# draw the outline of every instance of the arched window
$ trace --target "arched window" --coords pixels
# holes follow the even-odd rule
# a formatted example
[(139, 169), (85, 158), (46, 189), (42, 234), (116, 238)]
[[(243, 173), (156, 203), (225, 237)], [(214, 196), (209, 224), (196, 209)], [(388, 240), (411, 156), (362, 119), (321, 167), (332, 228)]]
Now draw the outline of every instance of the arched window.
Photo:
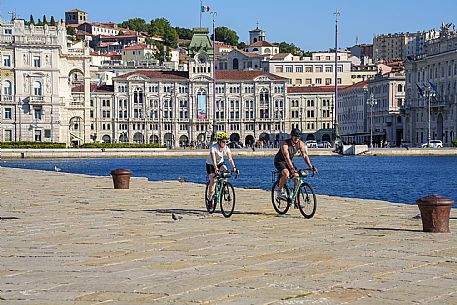
[(266, 103), (269, 102), (269, 92), (266, 88), (262, 88), (260, 92), (260, 101), (261, 103), (264, 102)]
[(5, 81), (4, 82), (3, 89), (4, 95), (12, 95), (12, 85), (11, 81), (7, 80)]
[(403, 87), (402, 84), (398, 84), (397, 92), (398, 90), (398, 92), (402, 92), (403, 91)]
[(239, 68), (239, 63), (237, 58), (236, 58), (234, 59), (233, 60), (233, 70), (238, 70)]
[(205, 90), (203, 89), (199, 89), (197, 92), (197, 115), (198, 119), (208, 119), (207, 106), (207, 94)]
[(42, 86), (40, 82), (39, 81), (35, 81), (33, 84), (33, 92), (35, 96), (41, 96), (42, 94)]
[(134, 91), (134, 103), (138, 103), (142, 104), (143, 102), (143, 92), (141, 88), (136, 88)]

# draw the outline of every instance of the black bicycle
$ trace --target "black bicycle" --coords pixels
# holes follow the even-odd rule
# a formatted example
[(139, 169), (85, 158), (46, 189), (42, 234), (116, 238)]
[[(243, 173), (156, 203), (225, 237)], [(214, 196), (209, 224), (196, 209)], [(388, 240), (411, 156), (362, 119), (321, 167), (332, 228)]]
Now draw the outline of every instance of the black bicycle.
[[(317, 199), (314, 191), (310, 184), (304, 180), (308, 175), (308, 169), (302, 169), (298, 171), (298, 176), (289, 177), (284, 187), (286, 194), (285, 198), (278, 196), (279, 182), (281, 175), (279, 171), (272, 171), (272, 179), (273, 185), (271, 191), (271, 197), (273, 206), (276, 212), (281, 215), (287, 213), (292, 203), (294, 203), (294, 208), (298, 208), (303, 216), (308, 219), (313, 217), (317, 208)], [(295, 186), (291, 185), (292, 179), (298, 179), (298, 180)], [(312, 170), (312, 177), (314, 176), (314, 172)]]
[[(228, 180), (232, 175), (233, 172), (224, 171), (219, 173), (216, 180), (215, 185), (215, 192), (211, 201), (208, 197), (209, 185), (209, 180), (206, 185), (205, 196), (205, 201), (207, 210), (210, 214), (214, 212), (218, 203), (220, 204), (222, 214), (227, 218), (231, 216), (233, 213), (235, 205), (235, 192), (232, 184)], [(236, 172), (235, 179), (238, 175)]]

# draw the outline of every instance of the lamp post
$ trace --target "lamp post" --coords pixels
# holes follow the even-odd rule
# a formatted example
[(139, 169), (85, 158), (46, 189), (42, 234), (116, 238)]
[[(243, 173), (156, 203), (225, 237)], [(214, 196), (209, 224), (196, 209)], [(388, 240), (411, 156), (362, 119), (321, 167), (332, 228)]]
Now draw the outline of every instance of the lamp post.
[(435, 95), (434, 91), (431, 87), (430, 85), (428, 86), (426, 86), (425, 91), (428, 98), (428, 128), (427, 143), (427, 147), (430, 148), (431, 134), (431, 98)]
[(216, 40), (215, 25), (215, 17), (217, 16), (217, 12), (211, 12), (212, 19), (213, 41), (213, 117), (212, 136), (212, 140), (215, 141), (216, 137), (216, 86), (216, 49), (215, 44)]
[(371, 106), (370, 107), (370, 148), (373, 148), (373, 106), (377, 104), (377, 100), (374, 97), (373, 92), (372, 94), (371, 92), (370, 97), (367, 101), (367, 105)]

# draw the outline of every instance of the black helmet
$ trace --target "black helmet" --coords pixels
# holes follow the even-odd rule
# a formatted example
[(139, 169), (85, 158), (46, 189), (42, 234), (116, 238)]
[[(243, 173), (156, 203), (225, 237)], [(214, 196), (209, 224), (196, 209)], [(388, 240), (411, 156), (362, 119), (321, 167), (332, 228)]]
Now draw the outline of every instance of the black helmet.
[(301, 136), (301, 132), (300, 129), (296, 128), (293, 128), (290, 134), (292, 135), (290, 136), (294, 136), (299, 137)]

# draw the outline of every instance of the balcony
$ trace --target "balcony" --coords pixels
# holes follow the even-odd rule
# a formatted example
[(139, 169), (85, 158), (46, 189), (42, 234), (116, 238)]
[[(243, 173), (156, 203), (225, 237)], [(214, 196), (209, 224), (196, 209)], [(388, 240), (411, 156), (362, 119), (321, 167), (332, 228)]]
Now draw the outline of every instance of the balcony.
[(30, 96), (29, 99), (29, 104), (34, 104), (32, 105), (38, 104), (42, 104), (46, 101), (44, 101), (44, 97), (42, 96)]
[(11, 102), (13, 102), (13, 96), (11, 95), (2, 95), (1, 97), (1, 101), (6, 103)]
[(72, 101), (71, 103), (70, 101), (69, 108), (78, 109), (84, 108), (84, 101)]

